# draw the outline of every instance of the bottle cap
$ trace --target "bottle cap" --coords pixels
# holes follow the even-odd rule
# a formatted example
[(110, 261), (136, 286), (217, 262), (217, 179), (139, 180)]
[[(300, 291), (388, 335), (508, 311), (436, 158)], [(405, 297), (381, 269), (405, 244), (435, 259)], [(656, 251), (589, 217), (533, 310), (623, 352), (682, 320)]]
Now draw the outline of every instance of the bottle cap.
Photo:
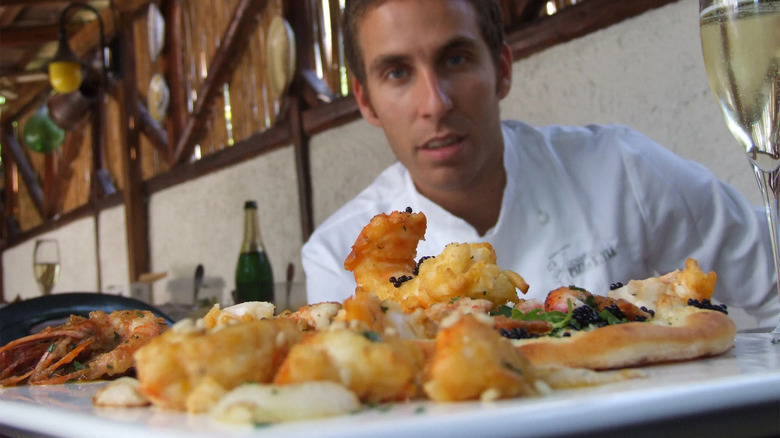
[(256, 201), (252, 200), (249, 200), (245, 202), (244, 208), (247, 209), (257, 209), (257, 205)]

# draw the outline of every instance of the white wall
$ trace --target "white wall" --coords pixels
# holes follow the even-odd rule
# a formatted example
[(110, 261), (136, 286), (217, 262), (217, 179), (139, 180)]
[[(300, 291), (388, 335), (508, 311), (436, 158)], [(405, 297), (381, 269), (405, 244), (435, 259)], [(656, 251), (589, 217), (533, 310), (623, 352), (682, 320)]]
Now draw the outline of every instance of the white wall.
[[(168, 271), (168, 281), (178, 279), (191, 279), (198, 263), (203, 263), (208, 282), (223, 280), (225, 297), (233, 290), (235, 266), (243, 237), (243, 207), (245, 199), (257, 200), (262, 239), (271, 262), (276, 282), (284, 282), (287, 263), (295, 263), (298, 279), (303, 278), (300, 262), (301, 231), (294, 151), (292, 147), (285, 147), (255, 159), (197, 179), (189, 183), (176, 186), (153, 195), (149, 206), (150, 216), (150, 248), (153, 271)], [(172, 297), (164, 280), (154, 284), (154, 299), (158, 302), (165, 302)]]
[[(95, 257), (94, 221), (91, 217), (75, 221), (67, 226), (42, 235), (36, 238), (52, 238), (58, 240), (60, 250), (61, 264), (59, 281), (53, 289), (53, 293), (64, 291), (97, 291), (97, 265)], [(35, 238), (3, 252), (4, 288), (5, 298), (10, 301), (18, 297), (24, 299), (40, 295), (40, 290), (34, 278), (32, 267), (34, 243)]]
[[(727, 130), (708, 86), (699, 47), (697, 2), (685, 0), (662, 7), (574, 41), (557, 46), (515, 63), (513, 89), (501, 106), (505, 118), (518, 118), (537, 125), (551, 124), (622, 123), (634, 127), (684, 157), (703, 163), (722, 179), (733, 184), (757, 204), (757, 188), (744, 158)], [(296, 265), (296, 280), (302, 280), (299, 251), (301, 240), (293, 149), (288, 147), (152, 195), (149, 206), (152, 271), (167, 271), (169, 276), (153, 285), (155, 303), (173, 300), (165, 285), (191, 277), (197, 263), (203, 263), (208, 277), (223, 279), (225, 294), (233, 288), (233, 272), (242, 234), (242, 204), (245, 199), (257, 199), (263, 238), (273, 263), (275, 279), (282, 282), (288, 261)], [(361, 120), (313, 137), (311, 152), (315, 223), (319, 223), (373, 180), (380, 170), (395, 161), (380, 130)], [(67, 254), (60, 281), (54, 291), (94, 289), (95, 279), (92, 221), (85, 219), (56, 231)], [(127, 268), (123, 209), (118, 207), (101, 214), (101, 261), (104, 287), (126, 282)], [(37, 290), (31, 274), (31, 241), (3, 253), (5, 297), (26, 296)]]

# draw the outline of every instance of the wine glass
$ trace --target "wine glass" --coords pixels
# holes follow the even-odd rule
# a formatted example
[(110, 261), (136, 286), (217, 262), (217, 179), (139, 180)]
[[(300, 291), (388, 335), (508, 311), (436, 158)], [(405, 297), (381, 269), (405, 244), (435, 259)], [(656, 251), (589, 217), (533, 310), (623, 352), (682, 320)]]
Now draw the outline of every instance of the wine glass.
[[(764, 201), (769, 227), (775, 270), (778, 280), (778, 299), (780, 299), (780, 254), (778, 250), (778, 200), (780, 167), (780, 0), (699, 0), (701, 42), (704, 61), (710, 84), (724, 116), (729, 129), (745, 152), (753, 169)], [(780, 320), (773, 332), (775, 341), (780, 340)]]
[(42, 295), (49, 295), (58, 280), (60, 268), (60, 258), (58, 241), (54, 239), (37, 239), (35, 242), (33, 258), (33, 270), (34, 276), (41, 289)]

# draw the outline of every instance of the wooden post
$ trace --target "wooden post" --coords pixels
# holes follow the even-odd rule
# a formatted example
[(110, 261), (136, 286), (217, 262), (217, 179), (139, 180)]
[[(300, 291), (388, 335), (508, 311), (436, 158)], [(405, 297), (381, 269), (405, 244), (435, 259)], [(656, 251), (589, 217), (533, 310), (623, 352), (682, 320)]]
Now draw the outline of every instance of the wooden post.
[(123, 197), (125, 212), (128, 259), (129, 282), (137, 281), (141, 274), (150, 271), (148, 212), (147, 204), (143, 191), (143, 178), (141, 166), (139, 128), (137, 104), (139, 98), (137, 87), (133, 25), (133, 13), (121, 12), (120, 17), (120, 52), (123, 75), (119, 89), (120, 127), (122, 141)]
[(291, 128), (291, 134), (294, 143), (301, 221), (302, 238), (304, 242), (308, 239), (314, 229), (310, 157), (310, 137), (303, 129), (302, 113), (305, 104), (302, 98), (303, 92), (307, 87), (306, 79), (300, 73), (314, 67), (313, 36), (311, 29), (311, 16), (310, 3), (306, 0), (293, 0), (286, 5), (285, 15), (290, 23), (296, 36), (296, 47), (297, 61), (295, 79), (288, 92), (288, 98), (290, 102), (287, 115)]

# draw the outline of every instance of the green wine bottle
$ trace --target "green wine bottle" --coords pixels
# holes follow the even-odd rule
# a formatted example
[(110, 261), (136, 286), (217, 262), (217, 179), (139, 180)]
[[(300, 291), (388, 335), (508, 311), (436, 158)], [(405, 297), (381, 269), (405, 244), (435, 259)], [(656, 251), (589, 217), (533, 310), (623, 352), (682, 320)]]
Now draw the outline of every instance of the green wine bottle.
[(271, 265), (263, 246), (260, 234), (259, 222), (256, 201), (245, 201), (244, 210), (244, 235), (241, 250), (237, 264), (235, 280), (236, 293), (235, 298), (236, 303), (251, 301), (257, 301), (274, 302), (274, 283)]

